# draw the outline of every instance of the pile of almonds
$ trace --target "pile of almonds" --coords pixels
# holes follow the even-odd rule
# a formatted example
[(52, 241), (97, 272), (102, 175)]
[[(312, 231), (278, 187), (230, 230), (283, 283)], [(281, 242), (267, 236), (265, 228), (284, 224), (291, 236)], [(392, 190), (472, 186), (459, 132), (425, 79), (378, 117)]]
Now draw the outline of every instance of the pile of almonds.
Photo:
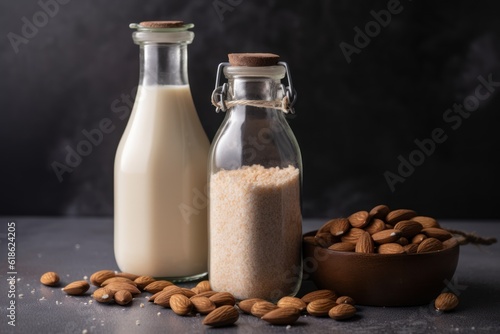
[[(201, 281), (191, 289), (180, 287), (167, 280), (157, 280), (150, 276), (142, 276), (125, 273), (117, 273), (111, 270), (101, 270), (90, 275), (90, 283), (97, 288), (92, 293), (93, 298), (100, 303), (115, 303), (121, 305), (126, 305), (132, 302), (133, 298), (143, 292), (148, 292), (152, 294), (148, 301), (158, 305), (170, 309), (179, 316), (187, 316), (199, 314), (206, 315), (202, 324), (214, 327), (232, 325), (239, 319), (240, 311), (254, 316), (274, 325), (292, 325), (303, 313), (318, 317), (329, 317), (338, 320), (350, 318), (355, 315), (356, 311), (354, 300), (347, 296), (338, 297), (334, 291), (328, 290), (319, 290), (308, 293), (301, 298), (287, 296), (274, 303), (258, 298), (251, 298), (237, 302), (233, 295), (228, 292), (221, 292), (213, 291), (208, 280)], [(69, 295), (84, 295), (90, 288), (90, 284), (85, 280), (77, 280), (66, 285), (62, 290)], [(41, 276), (40, 280), (42, 284), (53, 287), (58, 285), (60, 281), (58, 274), (54, 272), (47, 272)]]
[(387, 254), (408, 254), (433, 252), (457, 246), (458, 242), (447, 230), (441, 228), (435, 218), (417, 215), (415, 211), (408, 209), (391, 210), (385, 205), (377, 205), (369, 211), (358, 211), (345, 218), (338, 218), (327, 221), (318, 231), (315, 236), (307, 236), (303, 238), (305, 242), (316, 245), (336, 251)]

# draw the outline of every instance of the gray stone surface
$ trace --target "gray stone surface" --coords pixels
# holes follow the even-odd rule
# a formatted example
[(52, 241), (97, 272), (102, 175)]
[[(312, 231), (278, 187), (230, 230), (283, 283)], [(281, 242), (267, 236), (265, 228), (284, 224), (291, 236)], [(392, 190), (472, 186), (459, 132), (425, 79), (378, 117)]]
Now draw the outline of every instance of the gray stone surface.
[[(500, 244), (478, 247), (470, 245), (462, 246), (458, 268), (451, 286), (460, 296), (460, 306), (453, 312), (444, 314), (434, 311), (431, 305), (400, 308), (389, 308), (358, 306), (358, 315), (352, 320), (340, 322), (325, 318), (303, 317), (290, 328), (269, 325), (251, 316), (242, 315), (235, 326), (222, 329), (211, 329), (201, 324), (201, 317), (179, 317), (170, 310), (148, 303), (145, 292), (129, 306), (107, 305), (91, 302), (90, 293), (82, 297), (67, 296), (59, 289), (44, 286), (38, 282), (40, 275), (47, 271), (59, 272), (63, 284), (88, 277), (94, 272), (101, 269), (118, 269), (113, 256), (113, 225), (111, 219), (29, 218), (0, 218), (0, 231), (1, 268), (0, 275), (0, 304), (1, 308), (0, 333), (86, 333), (195, 333), (199, 332), (236, 333), (465, 333), (500, 333)], [(6, 277), (9, 270), (6, 265), (7, 253), (7, 224), (10, 220), (16, 223), (16, 317), (15, 327), (9, 326), (6, 314), (9, 299)], [(483, 236), (500, 236), (500, 223), (491, 221), (443, 221), (442, 226), (478, 233)], [(316, 229), (322, 224), (323, 220), (305, 220), (304, 232)], [(299, 296), (315, 288), (312, 282), (304, 280)], [(140, 225), (138, 225), (138, 237), (140, 237)], [(190, 287), (193, 283), (184, 285)]]

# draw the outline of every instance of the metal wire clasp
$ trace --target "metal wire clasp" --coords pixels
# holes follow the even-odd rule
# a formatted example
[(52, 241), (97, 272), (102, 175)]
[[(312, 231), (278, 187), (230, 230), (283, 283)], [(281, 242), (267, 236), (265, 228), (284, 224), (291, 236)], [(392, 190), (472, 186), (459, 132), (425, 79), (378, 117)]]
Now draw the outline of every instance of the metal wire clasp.
[[(227, 109), (226, 101), (228, 90), (228, 84), (226, 83), (220, 85), (223, 72), (223, 68), (226, 66), (230, 66), (230, 62), (223, 62), (218, 65), (216, 76), (215, 87), (211, 96), (212, 103), (216, 108), (217, 113), (221, 111), (225, 112), (228, 108)], [(286, 113), (294, 114), (295, 112), (293, 107), (296, 101), (297, 94), (293, 86), (292, 80), (289, 68), (287, 62), (278, 62), (278, 64), (284, 67), (286, 71), (286, 75), (288, 83), (288, 86), (281, 84), (281, 88), (284, 94), (282, 105), (286, 105)]]

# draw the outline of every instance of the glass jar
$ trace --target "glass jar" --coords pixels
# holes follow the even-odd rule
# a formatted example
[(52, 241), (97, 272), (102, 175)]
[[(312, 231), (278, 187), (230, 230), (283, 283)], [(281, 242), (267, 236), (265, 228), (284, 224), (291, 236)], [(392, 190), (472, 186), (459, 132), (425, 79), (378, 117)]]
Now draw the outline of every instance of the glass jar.
[[(274, 301), (284, 296), (295, 295), (299, 288), (302, 276), (301, 240), (302, 236), (301, 196), (302, 170), (301, 153), (295, 137), (285, 118), (286, 113), (291, 112), (295, 96), (286, 62), (278, 62), (278, 56), (267, 54), (230, 54), (230, 63), (220, 63), (212, 100), (218, 108), (226, 111), (226, 115), (212, 143), (209, 156), (209, 276), (212, 288), (216, 291), (228, 291), (239, 299), (256, 297)], [(229, 83), (219, 86), (219, 81), (222, 69)], [(289, 87), (285, 87), (281, 82), (287, 72)]]
[(140, 46), (140, 76), (138, 90), (131, 115), (118, 147), (115, 160), (114, 209), (114, 250), (117, 263), (121, 271), (164, 278), (174, 281), (188, 281), (207, 276), (207, 251), (208, 245), (206, 207), (206, 173), (209, 142), (196, 112), (190, 90), (187, 69), (187, 46), (194, 39), (194, 33), (187, 30), (194, 25), (175, 21), (157, 21), (130, 25), (138, 31), (133, 33), (133, 41)]

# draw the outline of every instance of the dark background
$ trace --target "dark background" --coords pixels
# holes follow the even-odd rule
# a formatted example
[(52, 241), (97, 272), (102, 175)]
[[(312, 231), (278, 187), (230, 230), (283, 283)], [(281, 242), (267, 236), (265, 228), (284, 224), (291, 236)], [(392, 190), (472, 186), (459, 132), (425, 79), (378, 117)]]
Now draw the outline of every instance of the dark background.
[[(133, 44), (128, 23), (159, 19), (178, 19), (195, 23), (195, 41), (189, 48), (189, 76), (196, 107), (207, 134), (212, 139), (222, 119), (209, 102), (218, 63), (226, 60), (228, 52), (271, 52), (279, 54), (289, 64), (298, 94), (297, 116), (289, 121), (302, 149), (304, 166), (304, 216), (309, 217), (333, 217), (385, 203), (394, 208), (413, 208), (421, 214), (445, 218), (499, 218), (498, 135), (500, 96), (498, 87), (460, 124), (443, 120), (446, 110), (474, 95), (479, 76), (500, 82), (500, 3), (477, 1), (400, 1), (401, 13), (391, 15), (390, 21), (357, 53), (353, 53), (349, 64), (339, 45), (343, 42), (354, 45), (355, 27), (365, 30), (365, 25), (374, 19), (371, 11), (387, 10), (388, 1), (256, 1), (234, 0), (196, 1), (75, 1), (61, 0), (56, 13), (44, 23), (39, 1), (0, 1), (0, 215), (54, 215), (109, 216), (113, 215), (113, 163), (115, 151), (126, 122), (112, 112), (113, 101), (131, 93), (138, 82), (138, 46)], [(71, 173), (65, 173), (60, 183), (51, 166), (54, 161), (64, 162), (68, 145), (74, 148), (84, 138), (82, 131), (96, 129), (103, 118), (111, 119), (115, 128)], [(428, 139), (435, 128), (442, 128), (448, 140), (436, 145), (433, 153), (392, 191), (383, 175), (387, 170), (397, 174), (400, 155), (407, 159), (417, 147), (414, 141)], [(24, 18), (33, 23), (34, 16), (40, 20), (38, 31), (15, 51), (8, 34), (23, 36)], [(52, 4), (55, 0), (40, 0)]]

